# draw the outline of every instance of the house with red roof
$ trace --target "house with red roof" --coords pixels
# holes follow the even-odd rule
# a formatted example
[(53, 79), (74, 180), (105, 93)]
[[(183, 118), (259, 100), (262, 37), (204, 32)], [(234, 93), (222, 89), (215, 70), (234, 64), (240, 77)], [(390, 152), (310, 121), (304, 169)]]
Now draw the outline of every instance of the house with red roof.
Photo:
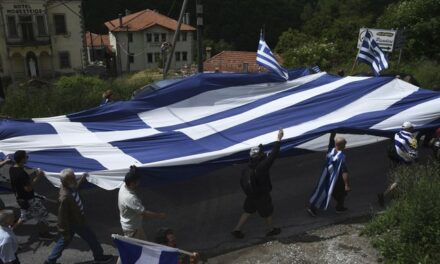
[[(257, 52), (241, 51), (222, 51), (214, 56), (207, 59), (204, 63), (204, 71), (208, 71), (231, 72), (263, 72), (268, 71), (263, 67), (259, 66), (256, 62)], [(282, 64), (282, 58), (275, 54), (277, 61)]]
[[(121, 72), (137, 71), (149, 68), (162, 68), (167, 54), (160, 48), (171, 43), (174, 34), (177, 29), (178, 22), (171, 18), (161, 14), (154, 10), (147, 9), (141, 11), (108, 21), (105, 24), (109, 31), (109, 42), (116, 55)], [(194, 40), (195, 28), (189, 25), (189, 21), (185, 21), (181, 26), (180, 33), (177, 39), (175, 50), (170, 69), (179, 69), (193, 63), (194, 51)]]
[(110, 44), (109, 35), (101, 35), (90, 32), (86, 32), (85, 36), (87, 51), (87, 55), (88, 63), (91, 64), (98, 61), (105, 62), (108, 58), (112, 56), (113, 52), (113, 48)]

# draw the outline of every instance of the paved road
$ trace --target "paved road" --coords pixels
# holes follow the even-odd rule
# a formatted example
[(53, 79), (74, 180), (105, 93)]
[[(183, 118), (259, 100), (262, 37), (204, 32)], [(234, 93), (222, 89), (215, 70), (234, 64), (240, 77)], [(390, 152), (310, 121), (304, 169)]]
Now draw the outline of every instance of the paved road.
[[(245, 165), (235, 165), (204, 176), (171, 185), (142, 189), (142, 196), (147, 206), (151, 210), (167, 212), (168, 216), (166, 220), (155, 220), (145, 221), (144, 225), (148, 238), (153, 239), (155, 230), (163, 226), (171, 227), (175, 230), (179, 246), (184, 249), (200, 251), (205, 256), (211, 256), (265, 241), (265, 228), (263, 220), (254, 216), (243, 229), (247, 236), (242, 240), (237, 240), (231, 237), (230, 232), (238, 219), (244, 197), (238, 183), (241, 169)], [(319, 175), (324, 159), (324, 153), (313, 153), (301, 156), (278, 159), (272, 170), (273, 186), (273, 199), (275, 206), (274, 223), (282, 228), (282, 234), (278, 237), (285, 238), (318, 227), (341, 221), (349, 218), (372, 213), (376, 208), (376, 193), (384, 189), (388, 164), (386, 153), (387, 143), (379, 143), (347, 151), (347, 161), (351, 179), (352, 190), (347, 199), (348, 213), (336, 214), (332, 206), (328, 211), (320, 213), (319, 217), (313, 218), (307, 215), (305, 208), (309, 196)], [(106, 191), (99, 189), (83, 191), (87, 220), (98, 235), (106, 253), (118, 255), (109, 236), (113, 233), (120, 233), (117, 204), (117, 191)], [(16, 231), (23, 248), (19, 255), (23, 263), (43, 263), (55, 243), (36, 241), (34, 225), (29, 224)], [(65, 251), (59, 263), (90, 263), (93, 256), (81, 239), (75, 238), (69, 249)], [(56, 199), (58, 191), (45, 180), (36, 187), (37, 191), (51, 198)], [(56, 204), (47, 203), (48, 208), (51, 213), (50, 219), (55, 227)], [(8, 206), (16, 206), (13, 195), (2, 195), (1, 197)]]

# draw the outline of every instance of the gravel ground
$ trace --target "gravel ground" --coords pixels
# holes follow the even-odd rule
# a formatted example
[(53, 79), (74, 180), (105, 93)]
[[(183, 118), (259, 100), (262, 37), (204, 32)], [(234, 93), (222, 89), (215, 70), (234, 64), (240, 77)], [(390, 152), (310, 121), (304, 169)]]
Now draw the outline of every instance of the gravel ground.
[(287, 264), (310, 264), (314, 263), (337, 264), (364, 264), (377, 263), (381, 262), (380, 254), (371, 246), (368, 239), (359, 235), (364, 225), (363, 223), (356, 223), (352, 224), (341, 224), (310, 231), (304, 234), (285, 239), (273, 241), (235, 251), (209, 259), (208, 264), (231, 264), (235, 263), (246, 264), (272, 263)]

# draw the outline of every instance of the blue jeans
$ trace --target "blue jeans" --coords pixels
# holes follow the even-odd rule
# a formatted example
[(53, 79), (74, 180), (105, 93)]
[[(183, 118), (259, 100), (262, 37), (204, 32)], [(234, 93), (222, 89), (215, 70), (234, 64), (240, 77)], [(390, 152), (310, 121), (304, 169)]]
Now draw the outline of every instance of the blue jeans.
[(87, 225), (75, 225), (71, 227), (71, 232), (68, 240), (62, 235), (56, 244), (48, 258), (48, 263), (56, 263), (56, 260), (61, 256), (64, 249), (68, 246), (72, 239), (75, 234), (79, 235), (82, 239), (86, 241), (93, 253), (94, 259), (98, 259), (103, 257), (103, 250), (94, 233)]

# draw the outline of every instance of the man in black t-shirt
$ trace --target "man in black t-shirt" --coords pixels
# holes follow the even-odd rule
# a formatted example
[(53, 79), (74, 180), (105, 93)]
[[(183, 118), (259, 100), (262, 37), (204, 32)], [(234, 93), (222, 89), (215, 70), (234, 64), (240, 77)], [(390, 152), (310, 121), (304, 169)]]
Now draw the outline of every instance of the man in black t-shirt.
[(265, 236), (272, 236), (280, 234), (281, 229), (273, 226), (272, 222), (273, 206), (272, 199), (270, 194), (272, 187), (270, 176), (270, 170), (280, 150), (281, 143), (284, 133), (281, 128), (278, 132), (277, 141), (274, 143), (273, 148), (270, 154), (266, 156), (261, 145), (250, 150), (250, 158), (248, 166), (245, 170), (254, 178), (252, 184), (256, 190), (251, 193), (246, 193), (246, 198), (244, 202), (242, 214), (237, 225), (231, 233), (236, 238), (240, 239), (244, 237), (244, 233), (241, 230), (242, 226), (246, 223), (249, 217), (256, 212), (263, 218), (265, 219), (268, 229), (269, 229)]
[(29, 174), (25, 171), (24, 167), (27, 161), (28, 157), (25, 151), (21, 150), (15, 152), (14, 157), (16, 164), (10, 168), (9, 172), (11, 180), (11, 186), (16, 196), (17, 202), (21, 210), (21, 214), (19, 219), (13, 227), (15, 229), (28, 220), (35, 219), (38, 221), (40, 240), (49, 240), (53, 239), (52, 235), (48, 231), (48, 220), (47, 222), (48, 213), (40, 198), (36, 197), (33, 187), (40, 178), (44, 176), (44, 172), (38, 169), (36, 172), (36, 176), (32, 179)]

